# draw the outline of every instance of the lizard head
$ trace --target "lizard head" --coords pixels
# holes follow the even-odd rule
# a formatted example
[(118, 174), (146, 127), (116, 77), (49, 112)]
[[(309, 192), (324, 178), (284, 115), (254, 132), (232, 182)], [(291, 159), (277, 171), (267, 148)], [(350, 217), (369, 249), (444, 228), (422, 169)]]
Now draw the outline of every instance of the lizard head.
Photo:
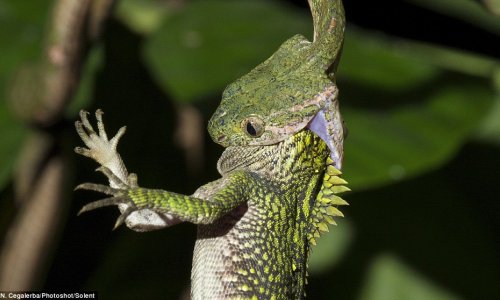
[(209, 122), (208, 129), (213, 140), (223, 146), (269, 145), (279, 143), (305, 128), (309, 128), (322, 138), (330, 149), (332, 159), (337, 168), (341, 167), (342, 155), (343, 131), (342, 120), (338, 111), (337, 88), (325, 70), (318, 65), (314, 53), (314, 44), (308, 41), (304, 37), (297, 35), (288, 40), (270, 58), (250, 72), (227, 87), (223, 93), (222, 100), (219, 106)]
[(221, 103), (209, 122), (208, 129), (213, 140), (223, 146), (268, 145), (283, 141), (306, 127), (322, 138), (331, 150), (330, 156), (338, 170), (342, 164), (344, 131), (342, 119), (338, 110), (337, 90), (333, 76), (342, 46), (345, 22), (342, 0), (309, 0), (314, 24), (314, 40), (311, 42), (299, 34), (289, 39), (268, 59), (247, 74), (228, 86), (223, 93)]

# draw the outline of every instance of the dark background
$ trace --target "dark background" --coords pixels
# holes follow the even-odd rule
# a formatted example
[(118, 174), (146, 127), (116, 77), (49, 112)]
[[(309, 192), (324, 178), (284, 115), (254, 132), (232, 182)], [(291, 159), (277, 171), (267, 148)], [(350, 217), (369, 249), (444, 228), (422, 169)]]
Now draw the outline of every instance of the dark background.
[[(345, 175), (353, 191), (344, 196), (351, 205), (343, 210), (346, 217), (324, 237), (313, 251), (307, 295), (312, 299), (491, 299), (500, 294), (500, 203), (500, 137), (499, 80), (500, 20), (477, 1), (443, 1), (442, 5), (431, 5), (432, 1), (409, 0), (405, 1), (345, 1), (347, 24), (345, 47), (337, 75), (343, 113), (350, 130), (345, 149)], [(91, 112), (103, 108), (109, 136), (124, 124), (128, 126), (119, 148), (129, 171), (138, 173), (140, 185), (190, 194), (199, 186), (218, 177), (215, 166), (222, 148), (211, 141), (204, 127), (217, 105), (224, 86), (266, 58), (287, 38), (296, 33), (310, 35), (312, 29), (306, 1), (129, 1), (118, 2), (106, 26), (101, 41), (91, 49), (77, 98), (56, 125), (58, 145), (70, 170), (64, 201), (66, 206), (59, 229), (54, 231), (52, 247), (40, 254), (41, 266), (33, 289), (52, 291), (98, 291), (101, 299), (179, 299), (188, 295), (191, 260), (196, 231), (195, 225), (183, 224), (155, 232), (137, 233), (124, 227), (111, 231), (119, 212), (114, 208), (102, 209), (76, 217), (83, 204), (100, 197), (94, 193), (69, 190), (81, 182), (105, 182), (105, 177), (93, 172), (97, 164), (72, 153), (71, 148), (82, 145), (72, 126), (81, 107)], [(51, 7), (50, 1), (29, 14), (13, 0), (8, 0), (0, 10), (0, 19), (7, 25), (31, 28), (31, 39), (3, 30), (1, 45), (13, 40), (14, 46), (6, 47), (3, 66), (7, 75), (0, 77), (7, 100), (12, 76), (24, 62), (36, 59), (40, 47), (18, 54), (20, 48), (41, 42)], [(9, 241), (7, 233), (21, 210), (21, 204), (15, 202), (13, 177), (17, 167), (14, 163), (32, 127), (20, 124), (5, 101), (0, 107), (0, 127), (10, 138), (0, 142), (1, 169), (8, 171), (0, 183), (0, 241), (5, 248)], [(201, 138), (184, 147), (177, 128), (185, 123), (202, 125), (193, 127)]]

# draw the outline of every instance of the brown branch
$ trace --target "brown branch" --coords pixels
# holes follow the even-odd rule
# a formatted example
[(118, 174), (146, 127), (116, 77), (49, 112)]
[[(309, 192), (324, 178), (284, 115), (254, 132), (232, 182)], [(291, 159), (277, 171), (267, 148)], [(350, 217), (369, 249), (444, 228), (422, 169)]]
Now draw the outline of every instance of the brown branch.
[(67, 169), (66, 159), (59, 150), (60, 146), (57, 137), (61, 129), (57, 130), (51, 126), (62, 119), (64, 111), (74, 95), (79, 83), (82, 67), (85, 62), (88, 51), (102, 30), (102, 25), (109, 14), (113, 0), (55, 0), (51, 26), (47, 30), (47, 44), (41, 60), (33, 67), (25, 67), (19, 73), (15, 81), (10, 100), (11, 106), (20, 119), (33, 126), (32, 136), (25, 142), (24, 149), (17, 164), (16, 177), (14, 182), (19, 212), (10, 228), (0, 256), (0, 290), (19, 291), (29, 291), (37, 288), (51, 256), (46, 254), (53, 248), (67, 205), (63, 196)]
[(21, 73), (16, 79), (12, 93), (11, 102), (13, 108), (19, 117), (29, 122), (44, 127), (49, 126), (58, 121), (68, 103), (71, 99), (78, 85), (82, 67), (85, 61), (89, 47), (99, 36), (103, 25), (114, 2), (113, 0), (60, 0), (55, 2), (52, 21), (47, 34), (45, 51), (40, 62)]
[(33, 188), (32, 196), (21, 209), (13, 225), (10, 227), (0, 261), (0, 290), (19, 291), (29, 291), (38, 285), (37, 279), (46, 267), (47, 254), (51, 248), (61, 221), (61, 217), (67, 205), (62, 205), (62, 195), (61, 186), (63, 182), (65, 170), (62, 158), (58, 155), (50, 159), (43, 167), (43, 172)]

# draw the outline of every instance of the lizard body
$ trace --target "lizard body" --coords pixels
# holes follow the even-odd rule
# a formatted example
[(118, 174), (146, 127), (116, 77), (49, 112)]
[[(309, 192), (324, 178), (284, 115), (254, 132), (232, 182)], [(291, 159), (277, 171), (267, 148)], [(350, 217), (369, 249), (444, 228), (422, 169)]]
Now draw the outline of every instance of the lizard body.
[(338, 107), (338, 91), (332, 73), (341, 48), (345, 20), (341, 0), (310, 0), (316, 34), (312, 43), (301, 36), (295, 36), (284, 43), (276, 53), (249, 73), (227, 87), (220, 105), (209, 123), (209, 131), (214, 141), (226, 147), (217, 166), (222, 177), (201, 187), (191, 196), (160, 190), (138, 187), (136, 175), (128, 173), (116, 149), (118, 141), (126, 129), (121, 129), (115, 137), (108, 141), (100, 109), (96, 113), (98, 132), (96, 133), (87, 118), (87, 113), (82, 111), (76, 125), (78, 133), (88, 148), (77, 148), (75, 152), (95, 159), (102, 167), (98, 169), (108, 177), (111, 186), (87, 183), (77, 187), (109, 194), (109, 198), (86, 204), (80, 212), (117, 204), (122, 212), (115, 226), (125, 223), (136, 231), (153, 230), (186, 221), (198, 224), (198, 235), (194, 251), (192, 275), (192, 299), (303, 299), (309, 248), (329, 224), (334, 224), (333, 216), (343, 216), (336, 206), (348, 204), (335, 194), (348, 190), (339, 170), (342, 162), (343, 126)]

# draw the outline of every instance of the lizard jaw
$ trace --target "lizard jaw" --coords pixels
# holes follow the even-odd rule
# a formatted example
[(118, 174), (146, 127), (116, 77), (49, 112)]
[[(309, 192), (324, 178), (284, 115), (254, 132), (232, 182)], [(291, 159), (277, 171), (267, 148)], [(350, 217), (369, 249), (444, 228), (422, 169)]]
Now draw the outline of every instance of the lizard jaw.
[(334, 167), (340, 170), (342, 166), (343, 154), (343, 127), (341, 118), (338, 112), (338, 102), (336, 101), (331, 105), (335, 107), (327, 107), (319, 111), (308, 124), (307, 128), (319, 136), (326, 144), (330, 150), (330, 157), (333, 161)]

